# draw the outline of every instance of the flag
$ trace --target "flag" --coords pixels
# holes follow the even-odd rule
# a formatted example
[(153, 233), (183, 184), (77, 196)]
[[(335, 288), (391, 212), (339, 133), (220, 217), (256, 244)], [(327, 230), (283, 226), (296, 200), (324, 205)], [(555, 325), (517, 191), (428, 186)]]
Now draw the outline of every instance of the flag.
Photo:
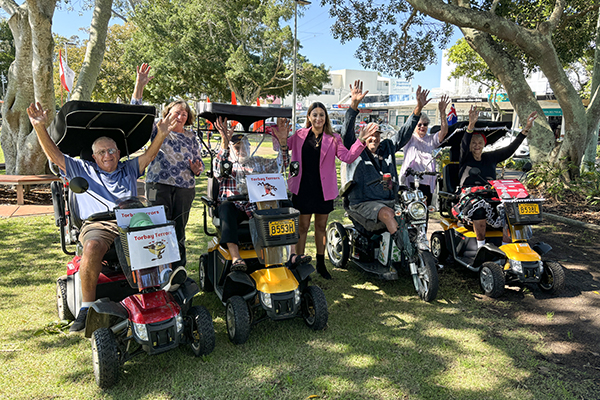
[[(212, 131), (213, 129), (214, 131), (214, 127), (211, 121), (207, 120), (206, 121), (208, 125), (208, 129)], [(210, 100), (208, 96), (207, 97), (207, 103), (210, 103)], [(209, 137), (210, 139), (210, 134)]]
[(449, 126), (455, 124), (457, 121), (457, 115), (456, 110), (454, 104), (452, 104), (451, 108), (447, 116), (447, 121)]
[(66, 61), (67, 60), (63, 61), (62, 52), (59, 48), (59, 57), (60, 79), (61, 83), (65, 90), (70, 93), (72, 91), (74, 79), (74, 75), (75, 75), (74, 71), (69, 68)]
[[(254, 123), (254, 132), (262, 131), (262, 129), (264, 125), (264, 121), (262, 120), (261, 120)], [(261, 106), (259, 97), (258, 99), (257, 97), (257, 106)]]
[[(236, 96), (234, 92), (235, 91), (231, 91), (231, 104), (233, 105), (237, 105), (237, 101)], [(235, 128), (238, 123), (237, 121), (232, 121), (231, 123), (231, 127), (234, 128)]]

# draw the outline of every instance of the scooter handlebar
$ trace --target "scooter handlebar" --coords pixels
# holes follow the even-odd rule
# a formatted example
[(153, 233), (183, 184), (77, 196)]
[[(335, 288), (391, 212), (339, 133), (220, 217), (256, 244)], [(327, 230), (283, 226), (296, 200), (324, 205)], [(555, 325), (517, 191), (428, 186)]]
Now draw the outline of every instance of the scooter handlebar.
[(240, 194), (236, 195), (228, 196), (227, 199), (229, 201), (248, 201), (248, 195), (246, 194)]

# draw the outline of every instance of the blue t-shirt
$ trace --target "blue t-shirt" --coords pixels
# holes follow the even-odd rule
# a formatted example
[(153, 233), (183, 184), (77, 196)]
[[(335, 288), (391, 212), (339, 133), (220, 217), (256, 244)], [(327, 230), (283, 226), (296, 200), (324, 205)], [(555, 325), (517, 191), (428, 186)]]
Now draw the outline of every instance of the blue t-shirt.
[[(79, 216), (83, 220), (95, 213), (111, 210), (115, 207), (117, 201), (122, 198), (132, 196), (137, 196), (137, 180), (141, 175), (139, 169), (139, 163), (137, 158), (118, 163), (117, 169), (111, 173), (108, 173), (99, 168), (97, 164), (87, 161), (70, 157), (65, 155), (66, 176), (69, 181), (75, 177), (83, 177), (88, 181), (89, 187), (86, 193), (76, 195), (79, 211)], [(103, 201), (101, 202), (87, 193), (93, 192), (94, 196)]]

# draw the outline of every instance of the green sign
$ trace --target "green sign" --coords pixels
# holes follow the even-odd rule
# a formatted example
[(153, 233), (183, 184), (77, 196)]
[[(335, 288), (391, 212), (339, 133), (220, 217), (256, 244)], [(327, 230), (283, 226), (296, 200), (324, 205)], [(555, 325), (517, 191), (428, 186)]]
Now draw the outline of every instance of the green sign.
[(547, 116), (561, 116), (563, 115), (562, 110), (561, 108), (554, 108), (550, 109), (543, 109), (544, 114)]

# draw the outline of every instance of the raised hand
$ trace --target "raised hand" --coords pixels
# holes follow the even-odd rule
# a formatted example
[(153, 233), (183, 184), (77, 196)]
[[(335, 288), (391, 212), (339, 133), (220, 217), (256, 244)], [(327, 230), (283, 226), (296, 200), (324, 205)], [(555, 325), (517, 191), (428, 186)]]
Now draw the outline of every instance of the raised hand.
[(277, 118), (277, 126), (272, 128), (275, 135), (279, 142), (282, 147), (287, 147), (287, 143), (288, 133), (291, 127), (291, 121), (286, 118)]
[(49, 110), (44, 110), (39, 102), (35, 103), (37, 104), (32, 103), (27, 109), (27, 113), (29, 117), (31, 123), (33, 127), (40, 126), (46, 127), (48, 120), (48, 114)]
[(158, 134), (161, 135), (163, 140), (167, 136), (171, 129), (170, 129), (173, 125), (175, 118), (169, 113), (163, 118), (158, 121), (156, 125), (158, 130)]
[(374, 123), (370, 123), (360, 131), (358, 138), (360, 140), (364, 143), (365, 141), (376, 134), (379, 130), (380, 129), (378, 124)]
[(470, 110), (469, 111), (469, 120), (468, 129), (472, 130), (474, 128), (476, 121), (477, 123), (479, 112), (478, 114), (478, 110), (476, 106), (471, 106)]
[(431, 98), (427, 99), (428, 94), (429, 95), (430, 91), (428, 90), (423, 90), (419, 84), (416, 94), (417, 106), (416, 105), (415, 110), (414, 114), (419, 116), (424, 106), (428, 104), (431, 100)]
[(444, 118), (446, 117), (446, 111), (447, 107), (450, 103), (450, 99), (448, 95), (443, 95), (440, 100), (438, 104), (438, 108), (440, 112), (441, 117)]
[(214, 124), (221, 136), (221, 147), (224, 149), (228, 147), (231, 138), (234, 132), (234, 128), (227, 128), (228, 124), (227, 123), (227, 118), (218, 117)]
[(204, 165), (201, 160), (197, 160), (196, 162), (192, 162), (192, 160), (189, 160), (190, 168), (192, 171), (196, 176), (200, 175), (203, 171), (204, 169)]
[(525, 126), (521, 131), (526, 137), (534, 123), (534, 121), (537, 117), (537, 113), (538, 112), (534, 111), (528, 116), (526, 125)]
[(363, 92), (363, 82), (359, 80), (354, 81), (354, 85), (350, 85), (351, 99), (351, 107), (356, 110), (358, 109), (358, 105), (362, 102), (364, 98), (368, 93), (368, 91)]
[(149, 64), (145, 63), (144, 63), (140, 65), (142, 66), (136, 66), (136, 83), (140, 84), (142, 87), (146, 86), (149, 81), (155, 77), (153, 76), (149, 76), (149, 73), (151, 68)]

